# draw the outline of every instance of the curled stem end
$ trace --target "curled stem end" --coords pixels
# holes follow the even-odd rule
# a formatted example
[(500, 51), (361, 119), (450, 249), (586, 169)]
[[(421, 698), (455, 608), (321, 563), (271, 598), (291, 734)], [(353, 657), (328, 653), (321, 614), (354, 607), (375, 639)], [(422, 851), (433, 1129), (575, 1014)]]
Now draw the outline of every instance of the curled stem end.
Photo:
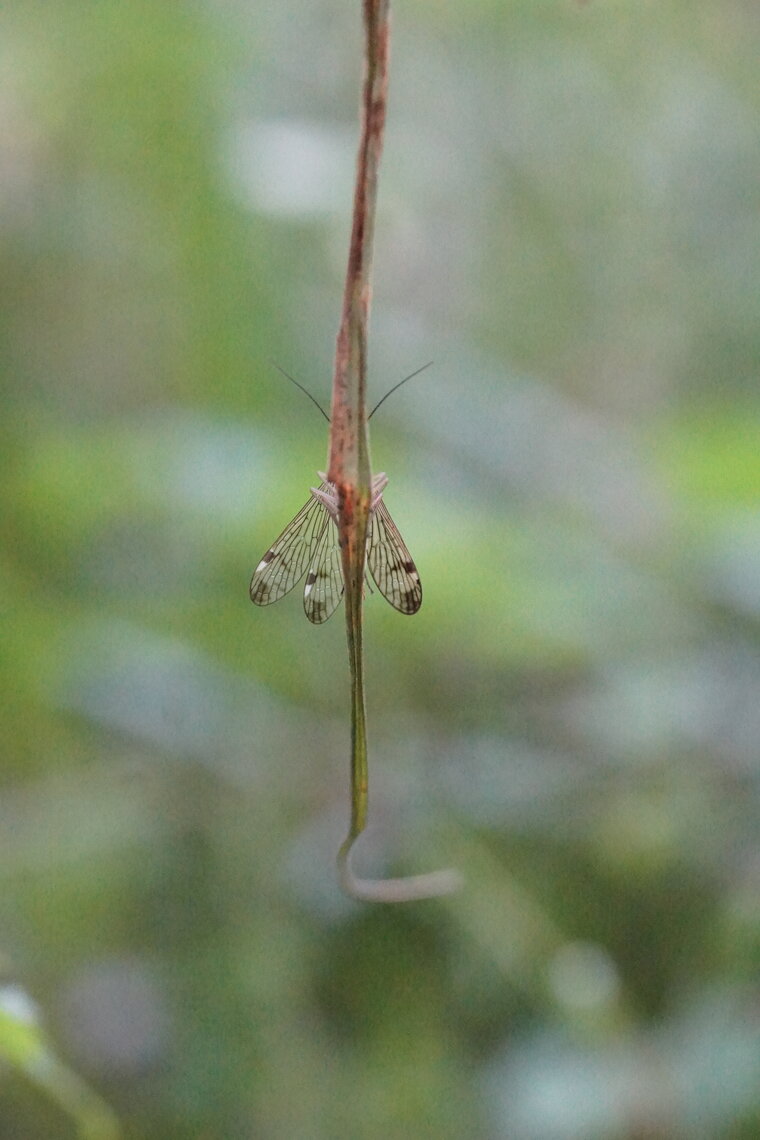
[(361, 901), (393, 903), (416, 901), (447, 895), (460, 889), (464, 884), (464, 877), (457, 869), (450, 868), (418, 875), (386, 879), (366, 879), (356, 876), (351, 865), (352, 850), (356, 837), (350, 835), (340, 848), (337, 858), (338, 877), (341, 888), (349, 897)]

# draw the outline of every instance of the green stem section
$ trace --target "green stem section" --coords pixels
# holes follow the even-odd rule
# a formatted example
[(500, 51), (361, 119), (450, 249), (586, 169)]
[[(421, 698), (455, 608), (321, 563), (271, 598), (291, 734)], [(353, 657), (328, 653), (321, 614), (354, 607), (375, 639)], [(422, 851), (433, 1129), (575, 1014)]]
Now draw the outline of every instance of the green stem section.
[(366, 825), (368, 802), (368, 760), (364, 682), (362, 628), (361, 619), (354, 630), (349, 632), (348, 640), (351, 678), (351, 814), (349, 830), (339, 853), (339, 862), (344, 863), (354, 842), (363, 831)]
[[(462, 877), (457, 871), (449, 869), (416, 876), (377, 880), (358, 878), (351, 868), (351, 855), (354, 844), (365, 828), (368, 804), (368, 765), (362, 629), (362, 585), (358, 583), (355, 595), (350, 604), (347, 590), (347, 609), (351, 609), (348, 621), (348, 641), (351, 676), (351, 819), (348, 833), (338, 852), (337, 861), (339, 879), (342, 889), (353, 898), (365, 901), (393, 903), (425, 899), (448, 894), (462, 886)], [(363, 563), (359, 582), (363, 584)]]

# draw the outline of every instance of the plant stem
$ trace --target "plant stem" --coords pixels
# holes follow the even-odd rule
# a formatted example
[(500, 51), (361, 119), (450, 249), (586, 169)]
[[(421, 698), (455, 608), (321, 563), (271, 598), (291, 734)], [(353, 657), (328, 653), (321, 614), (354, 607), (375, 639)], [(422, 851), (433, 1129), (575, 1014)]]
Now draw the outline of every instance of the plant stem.
[(354, 875), (350, 863), (352, 847), (366, 825), (368, 801), (368, 769), (363, 652), (363, 596), (372, 481), (366, 410), (367, 333), (371, 293), (371, 270), (379, 168), (386, 116), (389, 44), (389, 0), (364, 0), (365, 60), (360, 142), (358, 154), (352, 229), (341, 320), (337, 338), (327, 479), (335, 487), (338, 503), (338, 525), (344, 581), (349, 661), (351, 676), (351, 816), (348, 834), (340, 848), (337, 860), (341, 887), (354, 898), (376, 901), (403, 901), (447, 893), (460, 884), (458, 874), (447, 871), (405, 879), (363, 880)]
[(379, 164), (382, 151), (387, 99), (389, 42), (389, 0), (364, 0), (365, 62), (361, 117), (361, 134), (357, 162), (352, 229), (341, 320), (337, 339), (333, 388), (328, 479), (337, 486), (337, 480), (349, 481), (369, 494), (370, 466), (366, 411), (367, 332), (371, 294), (371, 276)]

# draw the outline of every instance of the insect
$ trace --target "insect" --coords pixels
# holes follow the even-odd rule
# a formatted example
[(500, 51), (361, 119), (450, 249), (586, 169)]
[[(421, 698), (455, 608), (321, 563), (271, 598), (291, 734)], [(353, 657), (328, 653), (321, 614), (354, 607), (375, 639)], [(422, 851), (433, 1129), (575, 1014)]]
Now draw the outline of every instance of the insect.
[[(340, 603), (345, 589), (338, 538), (338, 507), (335, 489), (319, 471), (320, 487), (311, 489), (311, 497), (264, 555), (254, 571), (250, 585), (250, 597), (255, 604), (263, 606), (277, 601), (295, 587), (305, 574), (304, 607), (307, 618), (314, 624), (321, 624), (328, 620)], [(382, 498), (388, 479), (383, 473), (373, 477), (365, 564), (378, 590), (395, 609), (404, 614), (414, 614), (419, 610), (422, 599), (422, 587), (416, 566)], [(392, 387), (370, 412), (369, 419), (392, 393), (430, 365), (426, 364)], [(283, 375), (305, 393), (329, 422), (327, 414), (310, 392), (280, 368)]]
[[(324, 474), (320, 472), (320, 487), (311, 489), (311, 497), (264, 555), (253, 573), (250, 586), (250, 600), (259, 605), (271, 604), (287, 594), (306, 575), (303, 600), (306, 616), (313, 624), (322, 624), (334, 613), (345, 591), (338, 539), (336, 493)], [(388, 479), (383, 473), (373, 477), (366, 556), (366, 565), (378, 590), (395, 609), (404, 614), (416, 613), (422, 602), (422, 587), (416, 566), (382, 498)]]

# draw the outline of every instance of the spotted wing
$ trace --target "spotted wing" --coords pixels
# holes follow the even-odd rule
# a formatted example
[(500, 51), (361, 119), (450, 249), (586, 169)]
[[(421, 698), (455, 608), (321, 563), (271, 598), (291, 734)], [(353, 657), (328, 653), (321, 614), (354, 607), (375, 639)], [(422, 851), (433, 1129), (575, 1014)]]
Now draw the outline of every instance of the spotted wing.
[(420, 607), (422, 599), (422, 589), (419, 574), (407, 548), (384, 503), (381, 499), (371, 517), (367, 560), (372, 577), (379, 591), (394, 608), (405, 614), (415, 614)]
[(320, 501), (312, 496), (280, 535), (272, 546), (264, 555), (253, 574), (250, 585), (250, 599), (259, 606), (267, 605), (277, 601), (290, 591), (303, 576), (330, 523), (328, 512)]
[(339, 604), (344, 592), (344, 583), (338, 539), (338, 529), (330, 519), (327, 526), (321, 534), (316, 550), (310, 562), (304, 589), (304, 609), (307, 617), (313, 624), (321, 624), (328, 620)]

